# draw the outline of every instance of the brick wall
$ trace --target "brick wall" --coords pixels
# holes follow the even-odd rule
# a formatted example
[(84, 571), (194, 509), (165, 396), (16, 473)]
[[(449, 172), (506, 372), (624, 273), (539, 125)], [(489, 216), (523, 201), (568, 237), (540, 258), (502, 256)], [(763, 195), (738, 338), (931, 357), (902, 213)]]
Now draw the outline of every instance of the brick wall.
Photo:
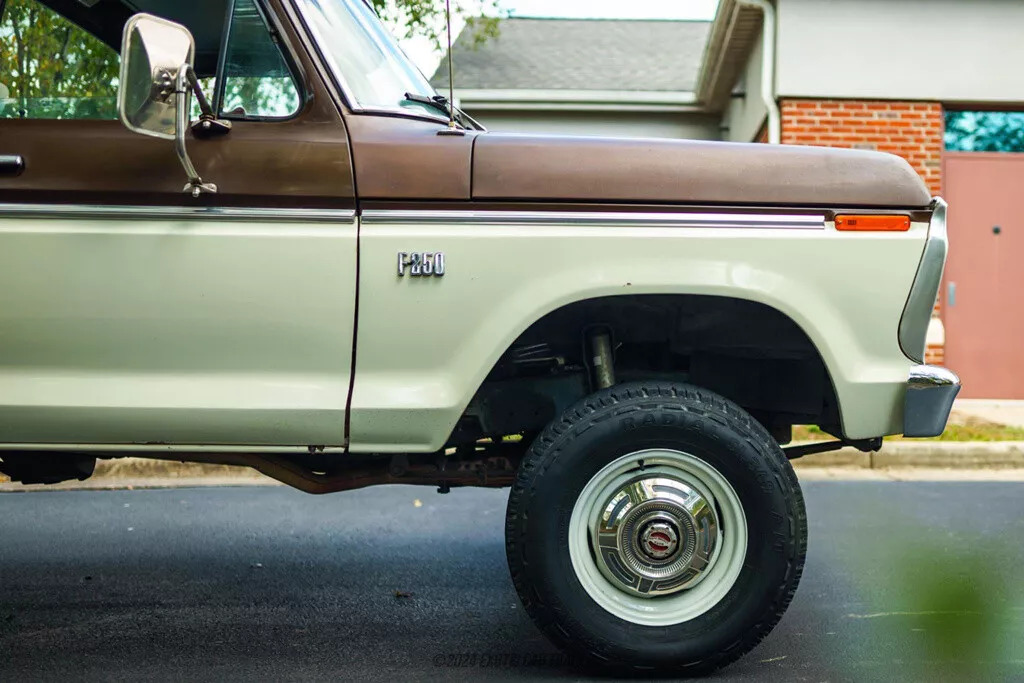
[(896, 154), (906, 159), (924, 179), (933, 195), (941, 192), (941, 156), (943, 149), (943, 113), (941, 104), (932, 102), (917, 102), (783, 99), (781, 103), (782, 144), (801, 144), (876, 150)]
[[(941, 194), (941, 157), (943, 150), (943, 110), (941, 104), (932, 102), (794, 99), (784, 99), (780, 102), (782, 143), (876, 150), (899, 155), (906, 159), (922, 178), (933, 195)], [(944, 333), (941, 328), (939, 308), (936, 304), (926, 354), (926, 362), (941, 365), (944, 361)]]
[(944, 365), (944, 344), (935, 343), (926, 345), (926, 351), (924, 360), (926, 364), (933, 365)]

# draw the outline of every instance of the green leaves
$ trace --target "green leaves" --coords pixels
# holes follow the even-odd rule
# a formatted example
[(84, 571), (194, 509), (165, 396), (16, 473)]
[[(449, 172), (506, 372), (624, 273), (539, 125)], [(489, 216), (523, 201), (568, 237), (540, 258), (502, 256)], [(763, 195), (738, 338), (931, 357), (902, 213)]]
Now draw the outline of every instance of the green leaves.
[[(393, 27), (398, 27), (399, 37), (409, 38), (419, 36), (427, 37), (438, 50), (446, 49), (444, 10), (444, 3), (440, 0), (371, 0), (372, 5), (384, 22)], [(453, 18), (460, 17), (466, 22), (465, 30), (472, 31), (474, 45), (480, 45), (490, 38), (496, 37), (499, 32), (499, 0), (453, 0), (451, 5)]]
[[(116, 118), (116, 103), (119, 69), (119, 56), (115, 50), (36, 0), (5, 0), (0, 21), (0, 85), (0, 97), (7, 90), (6, 99), (0, 99), (0, 117), (47, 118)], [(372, 4), (385, 22), (398, 29), (404, 37), (425, 36), (441, 50), (445, 44), (444, 4), (438, 0), (372, 0)], [(499, 30), (498, 0), (452, 0), (452, 14), (464, 20), (476, 46), (497, 35)], [(268, 103), (262, 108), (291, 109), (296, 105), (289, 101), (278, 106)], [(280, 95), (272, 88), (264, 95)]]
[(974, 111), (946, 111), (945, 116), (945, 145), (947, 150), (955, 151), (1000, 152), (1024, 152), (1024, 112)]
[(35, 0), (7, 0), (3, 5), (3, 15), (0, 19), (0, 81), (8, 91), (8, 102), (0, 101), (0, 116), (34, 118), (115, 118), (119, 60), (118, 54), (107, 45)]

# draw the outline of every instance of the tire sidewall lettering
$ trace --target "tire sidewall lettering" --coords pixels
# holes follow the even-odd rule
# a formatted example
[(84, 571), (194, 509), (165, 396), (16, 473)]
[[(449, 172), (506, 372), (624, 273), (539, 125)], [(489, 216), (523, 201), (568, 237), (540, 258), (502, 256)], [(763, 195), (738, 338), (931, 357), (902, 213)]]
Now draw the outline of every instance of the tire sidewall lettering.
[[(737, 427), (735, 418), (705, 404), (702, 410), (627, 401), (577, 413), (581, 416), (570, 428), (538, 439), (539, 456), (560, 454), (547, 462), (545, 475), (534, 481), (535, 490), (522, 514), (532, 531), (533, 547), (527, 571), (542, 602), (551, 606), (572, 634), (593, 633), (598, 623), (614, 622), (600, 639), (617, 640), (616, 633), (666, 646), (687, 640), (725, 647), (728, 640), (735, 638), (735, 620), (757, 612), (778, 593), (757, 587), (787, 580), (789, 556), (794, 552), (785, 493), (777, 476), (764, 464), (766, 453)], [(748, 528), (748, 548), (739, 579), (720, 603), (691, 621), (666, 627), (649, 627), (613, 618), (589, 598), (576, 579), (567, 548), (569, 523), (575, 501), (584, 486), (605, 464), (630, 452), (658, 447), (682, 450), (707, 462), (730, 481), (743, 506)], [(613, 420), (599, 414), (608, 411)]]

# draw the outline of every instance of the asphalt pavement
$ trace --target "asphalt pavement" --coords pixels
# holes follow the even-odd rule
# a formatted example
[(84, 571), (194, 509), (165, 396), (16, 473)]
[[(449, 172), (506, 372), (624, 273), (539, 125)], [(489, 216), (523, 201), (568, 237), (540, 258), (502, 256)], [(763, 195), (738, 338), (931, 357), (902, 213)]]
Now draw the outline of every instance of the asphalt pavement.
[[(281, 487), (0, 493), (0, 680), (446, 680), (582, 678), (533, 626), (518, 603), (506, 570), (502, 533), (506, 491), (464, 489), (440, 496), (432, 488), (395, 486), (317, 498)], [(714, 678), (725, 681), (1024, 680), (1024, 484), (1015, 482), (806, 481), (810, 526), (809, 555), (801, 586), (783, 622), (758, 648)]]

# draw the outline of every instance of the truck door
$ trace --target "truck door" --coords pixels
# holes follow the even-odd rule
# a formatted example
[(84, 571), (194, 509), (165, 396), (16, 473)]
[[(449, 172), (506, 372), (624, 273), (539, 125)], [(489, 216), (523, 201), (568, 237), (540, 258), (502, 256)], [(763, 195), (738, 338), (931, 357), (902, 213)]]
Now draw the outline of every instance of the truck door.
[[(6, 0), (0, 3), (0, 418), (0, 443), (318, 445), (342, 445), (352, 357), (357, 237), (351, 160), (344, 123), (293, 29), (263, 0), (206, 0), (201, 3), (142, 0), (83, 3), (76, 0)], [(231, 120), (231, 132), (205, 140), (188, 135), (189, 151), (200, 175), (219, 190), (196, 198), (182, 191), (186, 179), (171, 142), (131, 133), (115, 118), (121, 30), (135, 11), (147, 11), (186, 25), (196, 39), (196, 69), (220, 118)]]

